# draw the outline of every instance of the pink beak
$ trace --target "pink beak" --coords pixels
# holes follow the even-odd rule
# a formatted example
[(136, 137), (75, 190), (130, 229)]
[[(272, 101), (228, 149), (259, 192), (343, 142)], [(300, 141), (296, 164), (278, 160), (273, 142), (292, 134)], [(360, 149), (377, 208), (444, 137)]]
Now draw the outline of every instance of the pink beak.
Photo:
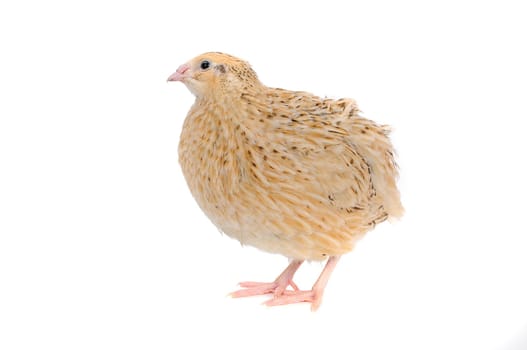
[(175, 73), (174, 73), (168, 77), (167, 81), (184, 81), (182, 80), (188, 76), (184, 74), (190, 69), (190, 66), (187, 64), (183, 64), (177, 69)]

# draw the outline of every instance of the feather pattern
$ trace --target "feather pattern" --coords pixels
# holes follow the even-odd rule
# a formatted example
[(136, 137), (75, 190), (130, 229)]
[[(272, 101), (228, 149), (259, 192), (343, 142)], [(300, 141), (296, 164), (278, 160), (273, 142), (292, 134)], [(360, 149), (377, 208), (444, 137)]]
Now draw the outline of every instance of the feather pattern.
[[(244, 244), (299, 260), (321, 260), (349, 252), (360, 238), (377, 224), (389, 218), (398, 218), (404, 213), (396, 183), (398, 172), (394, 156), (395, 152), (389, 138), (389, 128), (362, 117), (354, 100), (321, 98), (309, 93), (267, 87), (260, 82), (252, 69), (247, 63), (232, 56), (218, 53), (210, 53), (199, 56), (187, 64), (192, 75), (184, 82), (197, 97), (184, 123), (179, 144), (179, 160), (189, 188), (200, 207), (220, 230)], [(205, 60), (211, 61), (212, 68), (201, 70), (198, 65)]]

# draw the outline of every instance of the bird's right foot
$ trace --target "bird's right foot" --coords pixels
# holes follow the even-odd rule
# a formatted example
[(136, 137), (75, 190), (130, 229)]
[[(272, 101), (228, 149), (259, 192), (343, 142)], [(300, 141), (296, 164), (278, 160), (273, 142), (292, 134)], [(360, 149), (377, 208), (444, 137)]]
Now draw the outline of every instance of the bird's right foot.
[(300, 260), (293, 260), (289, 265), (275, 281), (267, 283), (265, 282), (243, 282), (239, 284), (243, 289), (231, 293), (230, 296), (235, 298), (270, 294), (274, 294), (274, 296), (279, 296), (283, 294), (290, 285), (293, 289), (294, 292), (300, 290), (292, 280), (295, 273), (302, 263)]
[(230, 296), (236, 298), (270, 294), (274, 294), (275, 296), (279, 296), (283, 294), (286, 289), (290, 286), (292, 287), (294, 291), (298, 291), (299, 289), (293, 281), (281, 281), (277, 280), (273, 282), (242, 282), (238, 285), (243, 288), (234, 292), (230, 293)]

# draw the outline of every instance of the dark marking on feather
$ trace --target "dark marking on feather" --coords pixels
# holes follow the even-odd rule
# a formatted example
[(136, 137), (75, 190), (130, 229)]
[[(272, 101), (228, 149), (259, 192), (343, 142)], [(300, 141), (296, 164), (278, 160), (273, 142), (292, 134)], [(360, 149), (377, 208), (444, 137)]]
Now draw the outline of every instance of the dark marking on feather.
[(222, 74), (226, 73), (226, 69), (224, 65), (222, 64), (218, 64), (220, 65), (216, 65), (215, 68), (215, 69), (221, 73), (224, 73)]

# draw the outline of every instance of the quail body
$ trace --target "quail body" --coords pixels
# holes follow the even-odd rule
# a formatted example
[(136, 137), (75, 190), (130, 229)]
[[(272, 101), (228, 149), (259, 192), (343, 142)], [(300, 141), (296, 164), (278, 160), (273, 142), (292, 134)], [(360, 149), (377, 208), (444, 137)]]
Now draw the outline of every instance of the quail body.
[[(277, 305), (301, 302), (311, 302), (313, 311), (318, 308), (328, 279), (340, 256), (351, 251), (358, 240), (380, 222), (402, 216), (403, 209), (396, 183), (398, 172), (388, 127), (362, 117), (354, 100), (321, 98), (309, 93), (268, 87), (261, 83), (253, 69), (247, 62), (227, 54), (212, 52), (201, 55), (180, 66), (168, 80), (183, 82), (196, 98), (184, 122), (179, 145), (179, 161), (189, 189), (202, 210), (221, 231), (244, 244), (288, 257), (292, 262), (274, 282), (243, 282), (241, 290), (231, 293), (235, 297), (265, 294), (273, 294), (267, 305)], [(301, 291), (293, 281), (293, 275), (304, 260), (320, 261), (328, 259), (327, 265), (311, 290)]]

